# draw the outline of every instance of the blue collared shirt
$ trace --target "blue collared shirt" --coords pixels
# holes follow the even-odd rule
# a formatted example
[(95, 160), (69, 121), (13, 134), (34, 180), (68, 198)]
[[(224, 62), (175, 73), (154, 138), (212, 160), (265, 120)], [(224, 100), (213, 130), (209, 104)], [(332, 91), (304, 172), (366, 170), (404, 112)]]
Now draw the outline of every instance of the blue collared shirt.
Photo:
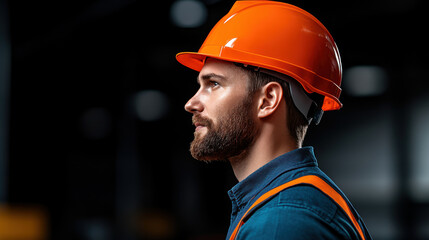
[[(282, 239), (294, 240), (299, 239), (360, 239), (358, 234), (348, 217), (336, 203), (316, 188), (306, 185), (301, 185), (285, 189), (254, 212), (241, 228), (237, 236), (236, 240), (249, 239), (265, 240)], [(243, 215), (258, 197), (270, 190), (294, 179), (307, 175), (316, 175), (322, 178), (341, 194), (349, 204), (362, 228), (367, 239), (371, 238), (362, 220), (351, 205), (345, 196), (339, 189), (318, 167), (312, 147), (304, 147), (285, 154), (274, 159), (234, 186), (228, 193), (232, 203), (231, 222), (226, 240), (227, 240)]]

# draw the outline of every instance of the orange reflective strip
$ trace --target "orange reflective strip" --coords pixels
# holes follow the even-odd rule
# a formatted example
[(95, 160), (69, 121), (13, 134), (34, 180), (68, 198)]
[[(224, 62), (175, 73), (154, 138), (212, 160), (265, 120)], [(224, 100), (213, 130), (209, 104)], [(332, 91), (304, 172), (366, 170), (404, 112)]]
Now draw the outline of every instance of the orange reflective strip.
[(317, 188), (327, 195), (339, 205), (349, 217), (360, 236), (362, 240), (365, 240), (365, 238), (362, 230), (351, 210), (347, 203), (340, 194), (336, 191), (327, 183), (319, 177), (314, 175), (307, 175), (291, 181), (275, 188), (269, 191), (256, 200), (243, 216), (231, 235), (230, 240), (234, 240), (236, 237), (240, 228), (244, 223), (243, 221), (249, 212), (254, 208), (271, 197), (288, 188), (296, 185), (303, 184), (308, 184), (313, 186)]

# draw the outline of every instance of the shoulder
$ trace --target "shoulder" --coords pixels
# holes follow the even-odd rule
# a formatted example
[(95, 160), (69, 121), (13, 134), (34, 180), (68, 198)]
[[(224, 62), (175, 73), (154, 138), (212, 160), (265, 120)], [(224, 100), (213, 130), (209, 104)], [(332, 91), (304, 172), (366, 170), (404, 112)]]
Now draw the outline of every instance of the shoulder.
[(358, 239), (352, 226), (348, 222), (347, 216), (338, 207), (332, 200), (317, 189), (313, 187), (304, 185), (300, 185), (286, 189), (255, 211), (241, 228), (237, 239), (282, 239), (286, 236), (290, 239)]

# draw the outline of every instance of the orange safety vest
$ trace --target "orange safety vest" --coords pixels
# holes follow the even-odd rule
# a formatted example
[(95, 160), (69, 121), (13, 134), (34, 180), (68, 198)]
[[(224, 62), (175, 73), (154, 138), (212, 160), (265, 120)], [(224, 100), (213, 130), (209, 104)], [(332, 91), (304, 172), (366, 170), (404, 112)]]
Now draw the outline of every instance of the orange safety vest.
[(349, 206), (342, 196), (327, 183), (319, 177), (314, 175), (308, 175), (296, 179), (279, 186), (271, 190), (264, 194), (255, 201), (242, 217), (231, 235), (229, 240), (235, 240), (240, 228), (244, 224), (244, 220), (247, 216), (250, 211), (285, 189), (298, 185), (303, 184), (308, 184), (314, 186), (327, 195), (339, 205), (349, 217), (360, 236), (362, 240), (365, 240), (365, 237), (361, 227), (357, 221)]

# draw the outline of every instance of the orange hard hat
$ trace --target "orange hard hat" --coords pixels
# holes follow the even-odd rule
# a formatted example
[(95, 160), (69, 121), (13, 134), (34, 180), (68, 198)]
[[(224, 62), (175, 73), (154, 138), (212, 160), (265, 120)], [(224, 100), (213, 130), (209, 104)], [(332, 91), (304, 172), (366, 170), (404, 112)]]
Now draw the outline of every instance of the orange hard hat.
[(342, 105), (339, 99), (341, 91), (342, 66), (339, 51), (334, 40), (324, 25), (313, 16), (304, 10), (289, 4), (272, 1), (237, 1), (227, 15), (222, 18), (213, 28), (197, 53), (193, 52), (184, 52), (177, 54), (176, 58), (182, 64), (197, 71), (201, 70), (207, 57), (245, 64), (267, 69), (287, 75), (299, 82), (307, 93), (317, 93), (325, 96), (322, 108), (324, 111), (341, 109)]

